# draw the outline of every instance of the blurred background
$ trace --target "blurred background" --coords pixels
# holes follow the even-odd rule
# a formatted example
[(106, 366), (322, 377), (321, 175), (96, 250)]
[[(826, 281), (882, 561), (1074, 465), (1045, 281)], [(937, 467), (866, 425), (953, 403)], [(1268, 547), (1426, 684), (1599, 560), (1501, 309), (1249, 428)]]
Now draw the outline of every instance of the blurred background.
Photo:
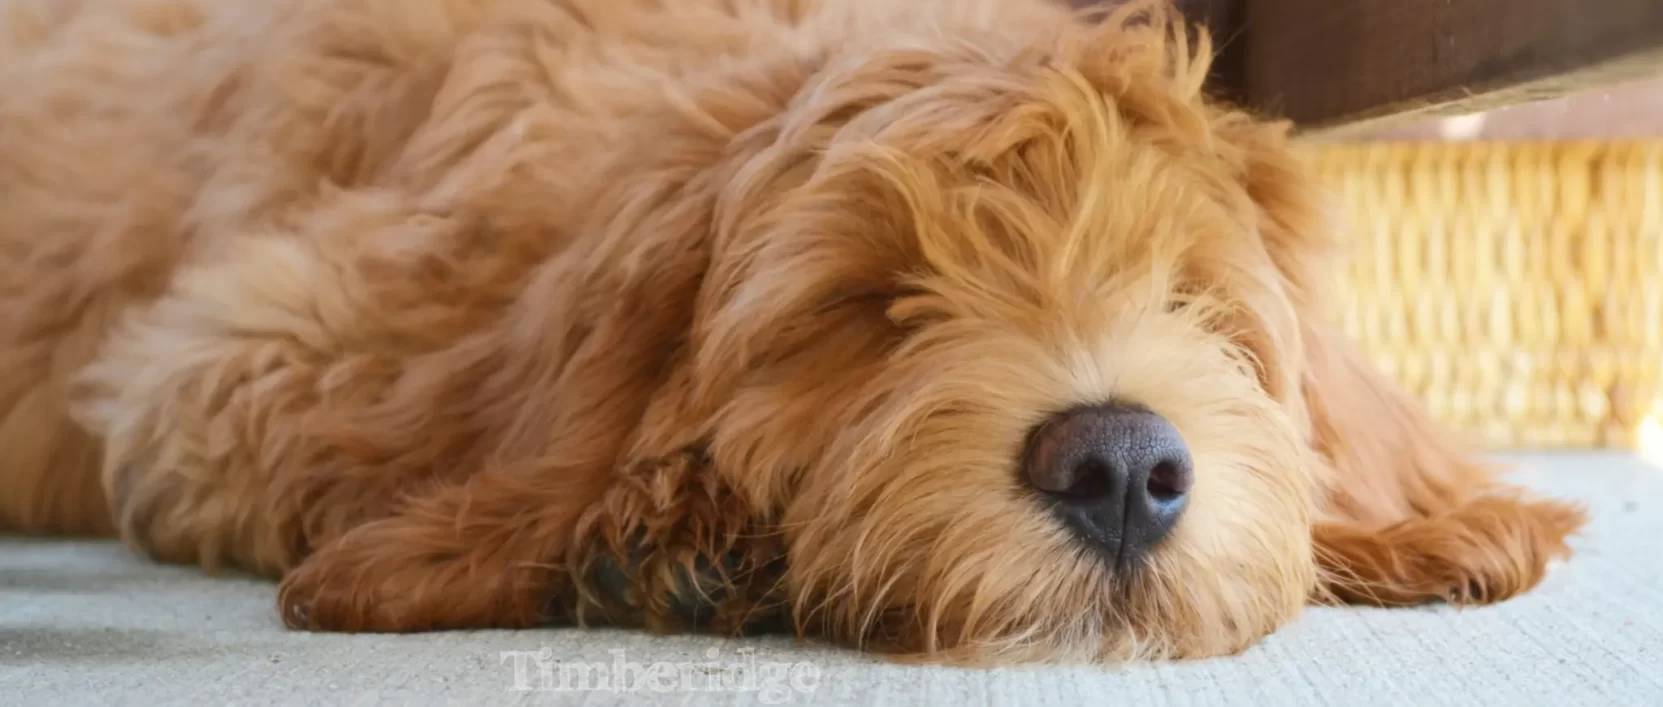
[(1663, 406), (1659, 406), (1659, 381), (1663, 368), (1663, 77), (1477, 114), (1421, 120), (1311, 142), (1312, 157), (1343, 210), (1355, 256), (1342, 276), (1344, 298), (1335, 304), (1346, 326), (1380, 365), (1426, 402), (1433, 414), (1498, 450), (1627, 449), (1663, 461)]

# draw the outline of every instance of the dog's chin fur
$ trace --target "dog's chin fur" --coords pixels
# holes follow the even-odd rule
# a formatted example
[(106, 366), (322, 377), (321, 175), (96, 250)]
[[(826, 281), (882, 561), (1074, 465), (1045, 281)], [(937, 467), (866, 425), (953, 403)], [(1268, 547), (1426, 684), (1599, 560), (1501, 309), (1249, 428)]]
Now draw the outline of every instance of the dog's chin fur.
[[(36, 531), (111, 532), (158, 560), (237, 566), (279, 577), (282, 617), (295, 628), (386, 631), (602, 622), (671, 630), (743, 631), (782, 616), (790, 629), (908, 658), (969, 663), (1211, 656), (1243, 650), (1315, 601), (1496, 601), (1531, 588), (1582, 520), (1578, 509), (1504, 488), (1342, 340), (1327, 321), (1324, 285), (1335, 244), (1283, 130), (1202, 97), (1210, 48), (1152, 1), (1081, 15), (1039, 0), (686, 0), (22, 0), (0, 11), (0, 513), (0, 526)], [(1060, 410), (1114, 401), (1149, 408), (1178, 428), (1195, 462), (1188, 510), (1172, 534), (1125, 572), (1073, 539), (1018, 477), (1029, 430)]]

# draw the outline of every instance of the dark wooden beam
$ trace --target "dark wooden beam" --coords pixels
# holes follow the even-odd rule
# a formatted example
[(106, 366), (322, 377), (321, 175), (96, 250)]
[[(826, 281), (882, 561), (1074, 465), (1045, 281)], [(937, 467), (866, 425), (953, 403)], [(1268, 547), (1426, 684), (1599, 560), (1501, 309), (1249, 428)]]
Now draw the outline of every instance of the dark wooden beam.
[(1663, 0), (1237, 0), (1239, 7), (1231, 11), (1239, 36), (1227, 46), (1222, 73), (1223, 93), (1236, 95), (1262, 112), (1292, 119), (1305, 132), (1324, 133), (1415, 117), (1467, 113), (1561, 95), (1581, 89), (1663, 73)]

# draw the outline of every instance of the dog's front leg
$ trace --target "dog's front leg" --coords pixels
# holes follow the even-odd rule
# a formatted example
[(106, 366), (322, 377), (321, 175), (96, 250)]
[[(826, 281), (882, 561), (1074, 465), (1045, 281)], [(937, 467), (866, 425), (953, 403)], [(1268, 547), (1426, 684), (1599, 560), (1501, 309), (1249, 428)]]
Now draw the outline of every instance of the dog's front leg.
[(789, 617), (780, 594), (784, 552), (778, 536), (754, 525), (750, 508), (709, 469), (707, 460), (695, 449), (634, 463), (619, 472), (602, 476), (571, 467), (529, 465), (490, 471), (411, 504), (401, 514), (361, 527), (321, 551), (284, 579), (279, 601), (284, 620), (294, 628), (337, 631), (411, 631), (491, 627), (514, 628), (553, 623), (642, 627), (661, 632), (704, 630), (726, 634), (783, 630)]
[[(527, 626), (558, 618), (548, 608), (573, 592), (572, 549), (585, 547), (579, 522), (624, 483), (633, 461), (650, 458), (695, 440), (678, 433), (696, 429), (700, 415), (680, 410), (659, 416), (678, 431), (673, 442), (647, 444), (649, 410), (669, 404), (678, 366), (702, 272), (678, 258), (657, 258), (617, 289), (586, 290), (615, 282), (587, 276), (585, 259), (553, 259), (536, 272), (493, 330), (503, 333), (480, 344), (493, 363), (464, 408), (485, 423), (477, 452), (449, 462), (465, 468), (397, 507), (389, 516), (364, 525), (323, 546), (285, 578), (279, 594), (284, 621), (298, 628), (346, 631), (397, 631)], [(452, 381), (467, 371), (427, 364), (449, 360), (449, 353), (433, 361), (412, 361), (409, 373), (420, 380)]]

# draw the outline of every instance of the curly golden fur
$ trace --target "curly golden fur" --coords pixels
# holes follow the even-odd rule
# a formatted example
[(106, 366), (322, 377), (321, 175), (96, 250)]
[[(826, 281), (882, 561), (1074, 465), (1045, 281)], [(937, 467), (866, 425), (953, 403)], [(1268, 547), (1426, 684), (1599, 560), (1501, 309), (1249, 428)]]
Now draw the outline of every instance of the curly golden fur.
[[(1154, 1), (1088, 14), (1034, 0), (11, 0), (0, 16), (0, 528), (37, 532), (113, 532), (158, 561), (238, 567), (280, 579), (280, 615), (296, 629), (390, 631), (604, 622), (665, 630), (745, 631), (774, 616), (798, 632), (914, 659), (968, 663), (1207, 656), (1241, 651), (1315, 602), (1495, 602), (1531, 588), (1583, 519), (1577, 507), (1523, 497), (1442, 432), (1340, 337), (1324, 316), (1334, 238), (1284, 129), (1203, 97), (1210, 48)], [(1195, 460), (1188, 512), (1146, 562), (1123, 573), (1085, 549), (1036, 503), (1015, 471), (1029, 430), (1059, 409), (1128, 400), (1170, 419)]]

